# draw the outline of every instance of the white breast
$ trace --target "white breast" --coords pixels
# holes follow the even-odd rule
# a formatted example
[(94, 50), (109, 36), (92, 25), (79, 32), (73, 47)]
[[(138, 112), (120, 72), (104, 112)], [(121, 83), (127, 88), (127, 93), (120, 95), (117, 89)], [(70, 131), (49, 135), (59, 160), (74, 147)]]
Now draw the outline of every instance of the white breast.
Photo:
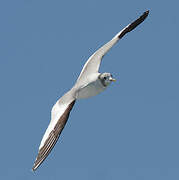
[(99, 79), (97, 79), (97, 80), (90, 83), (86, 86), (85, 86), (78, 90), (77, 95), (76, 93), (76, 97), (77, 99), (88, 98), (92, 96), (94, 96), (98, 94), (106, 89), (106, 87), (104, 87), (101, 83)]

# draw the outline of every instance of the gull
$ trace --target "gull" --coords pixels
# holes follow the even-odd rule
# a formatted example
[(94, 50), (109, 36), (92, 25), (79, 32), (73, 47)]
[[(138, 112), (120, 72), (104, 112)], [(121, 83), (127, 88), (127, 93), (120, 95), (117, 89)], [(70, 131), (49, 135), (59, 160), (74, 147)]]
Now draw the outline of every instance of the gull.
[(77, 99), (87, 98), (98, 94), (106, 89), (109, 84), (113, 81), (115, 81), (111, 73), (99, 73), (99, 69), (101, 61), (103, 57), (111, 48), (115, 44), (126, 34), (134, 29), (141, 23), (145, 20), (149, 13), (149, 11), (146, 11), (137, 19), (128, 25), (123, 29), (107, 43), (100, 48), (88, 59), (83, 68), (74, 86), (64, 95), (59, 99), (53, 107), (51, 113), (51, 120), (49, 125), (45, 132), (40, 144), (38, 154), (34, 164), (32, 170), (35, 171), (47, 157), (55, 145), (67, 121), (71, 111)]

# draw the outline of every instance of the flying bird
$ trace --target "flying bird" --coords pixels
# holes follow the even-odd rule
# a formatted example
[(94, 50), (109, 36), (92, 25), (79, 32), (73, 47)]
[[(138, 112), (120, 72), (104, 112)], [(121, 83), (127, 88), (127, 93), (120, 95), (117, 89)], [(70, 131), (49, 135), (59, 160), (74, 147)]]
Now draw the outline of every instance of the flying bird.
[(111, 48), (115, 44), (126, 34), (134, 29), (141, 23), (145, 20), (149, 13), (149, 11), (145, 11), (140, 17), (120, 31), (114, 38), (100, 48), (88, 59), (83, 68), (74, 86), (64, 95), (59, 99), (53, 107), (51, 113), (51, 120), (49, 125), (45, 132), (40, 144), (38, 154), (34, 164), (32, 170), (35, 171), (47, 157), (55, 145), (68, 119), (70, 113), (77, 99), (86, 98), (97, 95), (98, 94), (106, 89), (108, 85), (110, 85), (112, 81), (115, 81), (111, 73), (98, 73), (101, 61), (103, 57)]

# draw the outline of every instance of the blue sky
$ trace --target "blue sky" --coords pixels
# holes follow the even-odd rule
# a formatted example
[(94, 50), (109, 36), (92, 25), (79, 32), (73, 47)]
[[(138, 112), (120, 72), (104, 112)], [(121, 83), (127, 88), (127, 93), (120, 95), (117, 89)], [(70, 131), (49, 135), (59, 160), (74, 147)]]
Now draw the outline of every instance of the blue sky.
[[(178, 1), (137, 0), (133, 1), (128, 0), (122, 1), (112, 0), (108, 1), (96, 0), (87, 1), (83, 0), (70, 1), (44, 0), (1, 0), (0, 5), (0, 20), (1, 24), (0, 33), (0, 80), (1, 84), (0, 103), (1, 121), (0, 132), (1, 148), (0, 179), (9, 179), (28, 180), (35, 179), (42, 180), (57, 179), (100, 180), (117, 179), (130, 180), (172, 180), (179, 179), (179, 130), (179, 85), (178, 34), (179, 28)], [(72, 87), (88, 57), (124, 27), (135, 19), (148, 9), (150, 10), (149, 16), (144, 23), (128, 34), (104, 57), (100, 70), (102, 72), (111, 72), (117, 80), (106, 91), (95, 97), (77, 102), (74, 107), (66, 126), (58, 142), (50, 155), (35, 173), (31, 172), (31, 168), (36, 157), (39, 144), (50, 119), (50, 111), (56, 100)]]

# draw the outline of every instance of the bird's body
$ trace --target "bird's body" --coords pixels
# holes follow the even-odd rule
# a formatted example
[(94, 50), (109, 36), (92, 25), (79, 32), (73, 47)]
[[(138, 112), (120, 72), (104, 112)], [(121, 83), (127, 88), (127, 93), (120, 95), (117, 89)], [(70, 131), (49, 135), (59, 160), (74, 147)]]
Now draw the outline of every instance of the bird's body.
[(76, 91), (76, 96), (75, 94), (76, 99), (81, 99), (88, 98), (94, 96), (98, 94), (106, 89), (106, 87), (102, 85), (101, 80), (100, 82), (99, 75), (101, 74), (97, 73), (94, 73), (89, 80), (90, 81), (86, 84), (83, 85), (85, 86), (81, 86), (81, 88)]
[(46, 158), (53, 148), (57, 141), (68, 119), (70, 112), (74, 105), (77, 99), (90, 98), (88, 97), (94, 96), (100, 93), (105, 90), (110, 83), (115, 80), (110, 73), (99, 73), (99, 68), (101, 61), (103, 57), (109, 50), (115, 44), (127, 33), (131, 31), (141, 23), (143, 22), (148, 15), (149, 11), (146, 12), (136, 20), (127, 26), (122, 30), (110, 41), (103, 46), (92, 55), (85, 64), (74, 86), (64, 95), (59, 99), (53, 107), (51, 113), (51, 120), (49, 125), (43, 137), (39, 147), (39, 151), (32, 170), (36, 170), (39, 166)]

